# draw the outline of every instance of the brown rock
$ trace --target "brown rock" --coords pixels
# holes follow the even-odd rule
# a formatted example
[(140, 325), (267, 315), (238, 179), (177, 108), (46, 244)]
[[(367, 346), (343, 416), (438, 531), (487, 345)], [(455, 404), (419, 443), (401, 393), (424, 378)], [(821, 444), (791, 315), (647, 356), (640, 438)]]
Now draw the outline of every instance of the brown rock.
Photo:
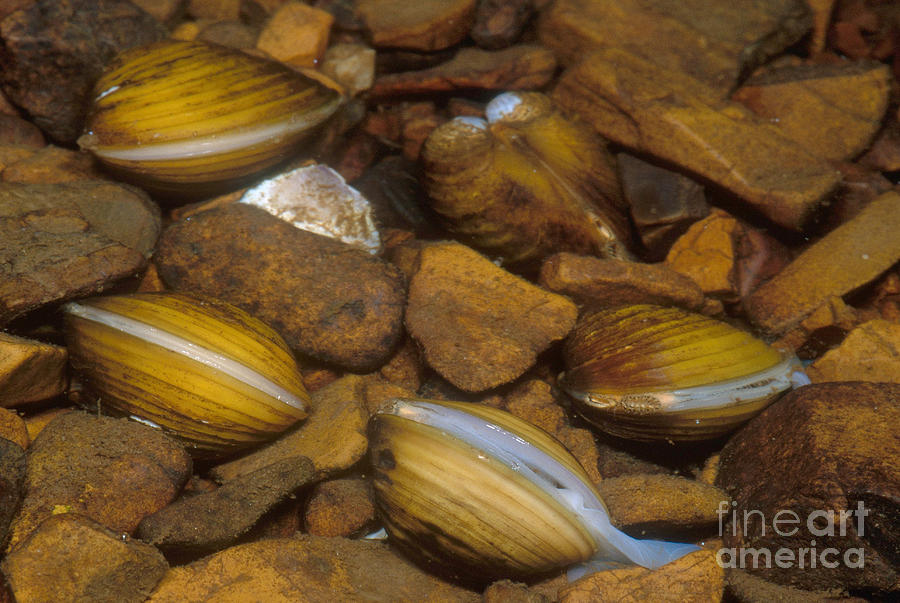
[(895, 113), (888, 117), (882, 129), (876, 136), (869, 148), (859, 159), (859, 164), (866, 167), (883, 172), (891, 172), (900, 170), (900, 121)]
[(788, 66), (762, 72), (749, 80), (731, 97), (752, 110), (755, 114), (776, 124), (784, 136), (824, 158), (835, 161), (851, 159), (866, 149), (878, 131), (887, 110), (890, 84), (892, 76), (889, 66), (880, 63), (845, 62), (834, 64), (815, 64)]
[[(740, 567), (771, 581), (807, 589), (892, 590), (898, 586), (896, 552), (900, 537), (900, 482), (897, 470), (900, 465), (900, 445), (895, 428), (900, 422), (900, 384), (848, 382), (815, 384), (792, 391), (763, 412), (733, 436), (722, 451), (718, 484), (725, 489), (736, 503), (729, 527), (724, 530), (724, 550), (718, 553), (724, 565)], [(813, 567), (808, 556), (813, 545), (817, 556), (834, 549)], [(762, 550), (759, 561), (747, 560), (747, 549)], [(765, 562), (766, 553), (782, 562)]]
[(166, 284), (177, 290), (187, 290), (214, 296), (239, 306), (270, 324), (283, 335), (290, 346), (299, 352), (355, 370), (368, 370), (383, 363), (388, 358), (400, 336), (405, 291), (403, 277), (395, 268), (365, 252), (329, 238), (298, 229), (258, 208), (239, 203), (208, 210), (172, 225), (163, 233), (155, 259), (159, 272)]
[(475, 21), (470, 32), (472, 39), (482, 48), (493, 50), (507, 47), (516, 41), (535, 10), (535, 0), (483, 0), (478, 3), (475, 17)]
[(386, 403), (394, 398), (400, 397), (405, 398), (415, 398), (417, 389), (411, 389), (388, 382), (379, 377), (373, 375), (366, 378), (365, 391), (365, 401), (366, 407), (370, 416), (376, 412)]
[(724, 589), (724, 570), (717, 564), (715, 555), (711, 551), (701, 550), (684, 556), (656, 570), (650, 570), (637, 566), (633, 566), (592, 573), (559, 590), (559, 603), (589, 603), (616, 602), (636, 603), (649, 600), (664, 601), (718, 602), (722, 600)]
[(403, 341), (391, 359), (379, 369), (379, 375), (388, 382), (412, 391), (418, 390), (424, 379), (425, 367), (414, 342), (407, 336)]
[(639, 457), (627, 451), (604, 442), (600, 441), (597, 446), (599, 452), (598, 469), (603, 478), (612, 478), (630, 475), (653, 474), (661, 474), (666, 475), (671, 474), (671, 470), (648, 460)]
[(16, 599), (20, 603), (51, 601), (116, 601), (140, 603), (166, 573), (168, 565), (160, 552), (152, 546), (123, 537), (87, 518), (73, 513), (62, 513), (46, 520), (16, 549), (8, 554), (1, 565)]
[(20, 146), (25, 148), (38, 150), (45, 146), (45, 142), (44, 137), (40, 129), (30, 122), (17, 116), (4, 114), (0, 113), (0, 145)]
[(20, 446), (23, 450), (28, 448), (30, 443), (30, 439), (28, 431), (24, 421), (16, 412), (4, 408), (0, 408), (0, 438), (10, 441)]
[(692, 279), (677, 272), (664, 264), (645, 264), (612, 259), (603, 259), (566, 253), (560, 253), (548, 257), (541, 266), (539, 284), (548, 290), (568, 296), (581, 307), (607, 307), (621, 305), (645, 303), (663, 305), (674, 305), (693, 310), (701, 309), (704, 304), (703, 291)]
[(403, 106), (400, 113), (401, 140), (403, 157), (412, 164), (418, 160), (422, 146), (429, 135), (433, 130), (447, 119), (438, 115), (434, 102), (413, 103)]
[(137, 534), (142, 540), (163, 550), (182, 554), (186, 552), (206, 552), (222, 549), (234, 543), (251, 529), (263, 515), (295, 491), (311, 482), (315, 476), (312, 462), (303, 457), (293, 457), (264, 467), (231, 480), (213, 491), (185, 497), (143, 518), (139, 524)]
[(540, 46), (522, 44), (496, 51), (488, 51), (476, 48), (463, 48), (449, 61), (428, 69), (389, 74), (377, 78), (370, 92), (371, 97), (383, 98), (467, 89), (494, 90), (528, 90), (540, 88), (549, 82), (556, 70), (556, 61), (552, 52)]
[(111, 183), (98, 181), (92, 182), (49, 185), (35, 184), (9, 184), (0, 186), (0, 325), (41, 305), (101, 291), (117, 279), (136, 273), (143, 267), (159, 235), (160, 219), (158, 208), (140, 191)]
[(164, 507), (174, 498), (189, 474), (191, 467), (190, 457), (181, 446), (153, 428), (125, 419), (116, 419), (79, 412), (69, 412), (58, 417), (35, 438), (29, 450), (26, 482), (27, 494), (13, 523), (10, 547), (15, 547), (47, 517), (60, 512), (76, 512), (87, 516), (117, 532), (131, 533), (143, 517)]
[(0, 407), (15, 406), (21, 404), (48, 399), (62, 393), (67, 385), (66, 365), (67, 359), (66, 351), (63, 347), (17, 337), (6, 333), (0, 333)]
[(170, 23), (182, 15), (185, 3), (184, 0), (131, 0), (132, 3), (139, 7), (159, 21), (165, 23)]
[(326, 481), (317, 485), (314, 489), (307, 505), (305, 516), (305, 525), (307, 533), (315, 536), (332, 537), (338, 536), (349, 537), (362, 533), (375, 522), (375, 508), (367, 481), (360, 478), (345, 478)]
[(735, 241), (740, 225), (736, 219), (722, 210), (714, 209), (708, 217), (693, 224), (671, 247), (664, 264), (674, 271), (690, 278), (698, 285), (704, 294), (728, 301), (737, 301), (738, 293), (734, 281), (734, 275), (736, 256)]
[(51, 422), (60, 415), (75, 410), (72, 408), (58, 408), (53, 408), (34, 414), (29, 414), (25, 420), (29, 436), (29, 441), (33, 441), (42, 430)]
[(686, 74), (703, 82), (715, 90), (713, 98), (726, 96), (742, 77), (801, 38), (810, 26), (809, 10), (803, 2), (771, 0), (724, 5), (716, 0), (690, 0), (674, 4), (665, 1), (625, 0), (558, 0), (542, 14), (538, 26), (539, 39), (567, 64), (575, 63), (595, 49), (618, 48), (655, 63), (663, 70)]
[(226, 482), (286, 459), (298, 457), (307, 457), (312, 460), (319, 478), (323, 478), (350, 467), (364, 456), (368, 443), (365, 433), (368, 414), (363, 408), (364, 382), (362, 376), (348, 375), (312, 393), (311, 414), (300, 427), (256, 451), (213, 468), (210, 473), (217, 481)]
[(473, 22), (475, 11), (476, 0), (423, 0), (413, 3), (403, 0), (358, 0), (357, 11), (364, 21), (370, 33), (373, 44), (377, 47), (390, 47), (412, 49), (428, 52), (450, 47), (461, 41), (467, 34)]
[(776, 601), (780, 603), (866, 603), (867, 599), (845, 596), (845, 592), (836, 590), (822, 591), (810, 591), (772, 583), (757, 576), (740, 569), (729, 568), (725, 570), (726, 588), (726, 600), (738, 603), (756, 603), (762, 601)]
[(297, 66), (313, 67), (321, 60), (328, 45), (330, 30), (335, 18), (330, 13), (294, 0), (283, 3), (271, 17), (260, 33), (257, 41), (256, 48), (266, 53), (277, 60)]
[(349, 601), (354, 600), (479, 602), (479, 594), (443, 582), (417, 568), (392, 551), (385, 543), (300, 535), (293, 538), (271, 539), (235, 546), (185, 566), (171, 568), (147, 601), (151, 603), (199, 603), (211, 600), (262, 601), (269, 603), (293, 603), (299, 601)]
[(799, 230), (805, 226), (815, 210), (839, 182), (839, 174), (830, 165), (781, 135), (775, 126), (758, 119), (742, 105), (716, 100), (717, 92), (682, 72), (665, 70), (633, 54), (611, 49), (592, 54), (562, 76), (554, 92), (554, 100), (564, 109), (578, 113), (603, 136), (627, 147), (681, 167), (726, 189), (771, 220), (784, 227)]
[(163, 39), (167, 34), (165, 28), (147, 13), (125, 0), (38, 0), (7, 16), (0, 24), (0, 36), (3, 40), (0, 64), (3, 90), (10, 99), (29, 113), (36, 125), (57, 142), (72, 143), (80, 134), (90, 99), (91, 88), (109, 61), (118, 53), (130, 48)]
[(187, 9), (188, 14), (196, 19), (225, 20), (238, 20), (240, 16), (240, 8), (243, 0), (188, 0)]
[(860, 322), (857, 310), (847, 305), (840, 297), (831, 297), (798, 324), (777, 340), (777, 344), (781, 347), (795, 351), (800, 358), (815, 358), (839, 343), (850, 330)]
[(10, 522), (16, 513), (25, 494), (24, 488), (25, 484), (26, 464), (25, 453), (22, 447), (18, 444), (9, 440), (4, 437), (0, 437), (0, 547), (5, 547), (9, 531)]
[(553, 436), (563, 444), (580, 463), (594, 483), (599, 483), (604, 477), (598, 469), (599, 452), (591, 431), (583, 428), (573, 427), (562, 407), (557, 403), (548, 384), (539, 380), (528, 380), (519, 385), (505, 397), (503, 405), (507, 411), (539, 427)]
[(2, 171), (2, 181), (7, 182), (43, 184), (73, 182), (101, 179), (101, 175), (94, 168), (94, 160), (88, 153), (65, 149), (51, 145), (47, 145), (32, 155), (8, 166)]
[(576, 307), (564, 297), (549, 293), (502, 269), (466, 246), (456, 243), (440, 243), (424, 248), (420, 254), (417, 270), (410, 283), (406, 321), (408, 331), (422, 348), (426, 362), (455, 386), (470, 392), (485, 390), (513, 380), (534, 364), (537, 355), (555, 341), (564, 337), (573, 326), (577, 313)]
[(197, 34), (191, 38), (242, 50), (247, 50), (255, 48), (260, 32), (255, 28), (238, 21), (219, 21), (203, 27)]
[(547, 596), (543, 594), (530, 589), (526, 584), (516, 583), (509, 580), (501, 580), (488, 586), (485, 590), (482, 596), (482, 603), (550, 603), (551, 599)]
[(684, 175), (653, 165), (626, 153), (618, 153), (617, 163), (623, 194), (629, 205), (633, 221), (646, 251), (645, 255), (648, 260), (659, 261), (663, 259), (674, 241), (693, 223), (707, 216), (709, 211), (703, 186)]
[(851, 331), (839, 346), (823, 355), (812, 365), (806, 369), (806, 373), (814, 383), (830, 381), (845, 381), (850, 380), (900, 383), (900, 324), (880, 319), (875, 319), (861, 324)]
[(11, 166), (17, 163), (35, 155), (38, 150), (18, 145), (4, 145), (0, 147), (0, 170), (5, 170), (6, 167)]
[(717, 487), (681, 477), (671, 475), (645, 474), (604, 479), (598, 486), (601, 497), (609, 510), (611, 520), (615, 526), (641, 538), (673, 538), (684, 539), (689, 535), (700, 537), (716, 533), (719, 516), (717, 512), (720, 506), (730, 510), (728, 495)]
[(747, 300), (748, 315), (758, 326), (770, 334), (784, 333), (833, 296), (842, 296), (872, 280), (900, 260), (900, 198), (900, 194), (889, 192), (879, 197), (864, 208), (856, 217), (818, 240), (773, 278), (756, 290)]

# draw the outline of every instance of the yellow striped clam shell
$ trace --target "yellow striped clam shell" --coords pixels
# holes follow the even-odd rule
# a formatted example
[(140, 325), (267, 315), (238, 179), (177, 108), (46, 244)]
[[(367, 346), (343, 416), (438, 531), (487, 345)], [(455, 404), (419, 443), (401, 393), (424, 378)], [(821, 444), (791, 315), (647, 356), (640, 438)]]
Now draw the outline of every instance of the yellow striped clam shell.
[(202, 194), (237, 185), (243, 178), (277, 164), (295, 152), (298, 144), (339, 108), (342, 94), (323, 77), (312, 79), (277, 62), (251, 56), (239, 51), (208, 43), (170, 40), (129, 50), (117, 57), (95, 85), (93, 101), (79, 145), (95, 154), (100, 161), (115, 172), (152, 191), (161, 193)]
[(67, 346), (71, 363), (83, 376), (87, 390), (98, 397), (102, 408), (114, 410), (161, 429), (182, 441), (196, 456), (218, 456), (271, 439), (308, 415), (309, 398), (290, 349), (275, 331), (242, 310), (224, 302), (182, 293), (148, 293), (99, 297), (65, 305)]

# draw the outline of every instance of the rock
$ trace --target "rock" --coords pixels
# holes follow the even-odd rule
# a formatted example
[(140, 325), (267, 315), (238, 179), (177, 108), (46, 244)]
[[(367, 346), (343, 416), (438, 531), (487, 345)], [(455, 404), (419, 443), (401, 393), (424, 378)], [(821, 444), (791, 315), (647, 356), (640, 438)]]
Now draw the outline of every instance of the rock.
[(131, 2), (152, 16), (160, 22), (169, 24), (181, 16), (184, 8), (184, 0), (131, 0)]
[(488, 586), (485, 590), (482, 596), (482, 603), (551, 603), (551, 599), (543, 594), (532, 590), (525, 584), (513, 582), (509, 580), (500, 580)]
[(405, 290), (403, 277), (395, 268), (368, 253), (329, 238), (298, 229), (258, 208), (240, 202), (202, 212), (170, 226), (162, 235), (155, 259), (161, 278), (172, 288), (210, 295), (239, 306), (274, 327), (295, 351), (354, 370), (370, 370), (387, 360), (400, 336)]
[(900, 237), (896, 236), (900, 229), (900, 193), (888, 192), (871, 202), (853, 219), (816, 241), (773, 278), (756, 290), (746, 301), (748, 316), (758, 326), (770, 335), (784, 333), (834, 296), (842, 296), (869, 282), (888, 269), (900, 259)]
[(45, 146), (45, 142), (44, 137), (40, 129), (30, 122), (17, 116), (0, 113), (0, 145), (20, 146), (26, 148), (38, 150)]
[(507, 47), (515, 42), (534, 13), (535, 7), (535, 0), (481, 0), (477, 6), (474, 23), (471, 30), (470, 35), (477, 45), (488, 50), (494, 50)]
[(10, 547), (14, 548), (46, 518), (59, 512), (74, 512), (84, 515), (117, 532), (132, 533), (142, 518), (164, 507), (173, 500), (190, 473), (192, 460), (181, 446), (157, 430), (127, 419), (117, 419), (80, 412), (70, 412), (60, 415), (39, 433), (28, 450), (26, 484), (27, 494), (13, 523)]
[(603, 478), (613, 478), (623, 476), (651, 474), (670, 475), (671, 470), (617, 447), (601, 441), (596, 444), (599, 452), (598, 469)]
[(263, 515), (295, 491), (311, 482), (315, 476), (312, 462), (303, 457), (293, 457), (264, 467), (231, 480), (213, 491), (181, 498), (173, 503), (143, 518), (139, 524), (137, 534), (144, 541), (166, 552), (181, 554), (220, 550), (234, 543), (251, 529)]
[(371, 205), (357, 190), (347, 184), (342, 176), (326, 165), (317, 164), (299, 168), (279, 174), (263, 181), (249, 189), (240, 197), (239, 202), (259, 207), (301, 229), (333, 238), (376, 255), (381, 249), (381, 237), (374, 222)]
[(469, 392), (481, 391), (512, 381), (533, 365), (538, 354), (570, 331), (578, 314), (575, 305), (565, 298), (548, 292), (500, 268), (470, 248), (457, 243), (438, 243), (424, 248), (419, 255), (417, 270), (411, 280), (405, 321), (408, 331), (421, 347), (426, 362), (453, 385)]
[(846, 597), (844, 592), (832, 590), (828, 591), (810, 591), (794, 588), (773, 583), (740, 569), (729, 568), (725, 570), (726, 588), (726, 600), (738, 603), (756, 603), (762, 601), (776, 601), (780, 603), (819, 603), (836, 602), (845, 603), (866, 603), (867, 599), (855, 597)]
[(867, 151), (859, 159), (859, 165), (883, 172), (891, 172), (900, 170), (900, 121), (895, 113), (889, 116)]
[(647, 538), (685, 540), (715, 534), (720, 515), (716, 512), (721, 508), (730, 510), (728, 495), (719, 488), (689, 479), (672, 475), (644, 474), (603, 479), (597, 486), (601, 496), (609, 511), (611, 520), (615, 526), (638, 538)]
[(402, 342), (397, 351), (387, 363), (379, 369), (379, 375), (386, 381), (414, 392), (420, 388), (425, 376), (425, 367), (413, 340), (407, 337)]
[(772, 221), (789, 229), (802, 230), (826, 197), (838, 184), (841, 176), (829, 164), (781, 135), (775, 126), (757, 118), (741, 104), (716, 100), (718, 92), (681, 71), (667, 71), (633, 54), (610, 48), (593, 54), (563, 74), (553, 94), (554, 99), (563, 109), (577, 113), (603, 136), (630, 149), (680, 167), (689, 173), (714, 182)]
[(210, 473), (217, 481), (226, 482), (286, 459), (298, 457), (307, 457), (313, 461), (319, 480), (350, 467), (363, 457), (367, 448), (366, 425), (369, 414), (363, 409), (364, 389), (364, 379), (356, 375), (347, 375), (312, 393), (311, 414), (301, 426), (259, 449), (237, 459), (215, 466)]
[(475, 11), (476, 0), (421, 0), (415, 3), (410, 3), (405, 0), (360, 0), (356, 3), (357, 11), (365, 23), (374, 46), (411, 49), (427, 52), (444, 49), (457, 44), (466, 36), (473, 22)]
[(511, 413), (539, 427), (550, 434), (562, 443), (578, 461), (595, 484), (601, 482), (604, 476), (598, 469), (599, 452), (592, 433), (590, 430), (573, 426), (562, 407), (556, 401), (549, 386), (546, 382), (534, 379), (519, 384), (504, 398), (503, 407)]
[(9, 407), (51, 398), (64, 392), (68, 382), (66, 372), (67, 354), (65, 348), (0, 332), (0, 407)]
[(577, 255), (565, 252), (552, 255), (543, 261), (538, 283), (548, 290), (568, 296), (581, 307), (608, 307), (627, 304), (643, 304), (674, 305), (697, 311), (704, 306), (704, 293), (692, 279), (677, 272), (664, 264), (647, 264)]
[(207, 19), (219, 21), (228, 20), (238, 20), (240, 16), (240, 11), (242, 0), (188, 0), (187, 7), (187, 14), (196, 19)]
[(374, 414), (384, 405), (394, 398), (413, 398), (417, 397), (418, 388), (414, 389), (407, 388), (402, 386), (387, 382), (379, 376), (371, 375), (366, 377), (365, 390), (365, 405), (368, 411), (370, 417)]
[(24, 421), (16, 412), (4, 408), (0, 408), (0, 438), (10, 441), (20, 446), (23, 450), (28, 448), (30, 441), (28, 430)]
[(871, 591), (896, 589), (899, 578), (896, 555), (900, 541), (900, 481), (897, 470), (900, 465), (900, 444), (894, 428), (900, 423), (900, 384), (844, 382), (816, 384), (799, 388), (780, 399), (735, 434), (722, 450), (718, 485), (726, 490), (735, 503), (723, 535), (725, 547), (717, 554), (725, 567), (739, 567), (773, 582), (811, 590), (840, 589)]
[(75, 410), (74, 408), (69, 408), (56, 407), (33, 414), (26, 415), (25, 422), (29, 437), (29, 442), (33, 441), (42, 430), (51, 422), (60, 415)]
[(400, 139), (403, 157), (409, 162), (414, 163), (418, 161), (421, 149), (426, 140), (433, 130), (447, 120), (438, 114), (435, 104), (429, 101), (424, 102), (404, 104), (400, 111)]
[(322, 58), (328, 45), (329, 35), (334, 18), (329, 12), (292, 0), (281, 5), (262, 29), (256, 44), (257, 49), (282, 62), (297, 66), (312, 67), (316, 66)]
[(331, 46), (325, 52), (320, 71), (329, 76), (343, 86), (348, 95), (353, 96), (370, 89), (373, 85), (375, 73), (375, 50), (363, 44), (351, 43), (339, 43)]
[(300, 535), (293, 538), (278, 538), (238, 545), (185, 566), (171, 568), (146, 603), (198, 603), (212, 600), (263, 601), (270, 603), (291, 603), (299, 601), (346, 601), (355, 600), (480, 602), (480, 595), (438, 580), (403, 559), (383, 543)]
[(812, 31), (809, 37), (809, 41), (808, 46), (809, 54), (814, 56), (820, 53), (824, 50), (829, 26), (831, 22), (835, 0), (807, 0), (807, 4), (812, 13)]
[(806, 373), (814, 383), (830, 381), (845, 381), (849, 380), (862, 381), (900, 383), (900, 324), (880, 319), (875, 319), (864, 323), (853, 329), (838, 347), (827, 352), (806, 369)]
[(37, 307), (77, 296), (100, 292), (116, 280), (137, 273), (145, 264), (160, 232), (159, 209), (141, 191), (106, 182), (95, 181), (64, 184), (9, 184), (0, 186), (0, 325)]
[(709, 206), (706, 201), (704, 187), (686, 176), (651, 164), (626, 153), (618, 153), (617, 163), (623, 194), (629, 205), (634, 224), (646, 251), (646, 259), (657, 262), (663, 259), (674, 241), (693, 223), (709, 215)]
[(249, 50), (255, 48), (259, 37), (259, 30), (238, 21), (220, 21), (205, 26), (192, 38), (203, 41), (243, 50)]
[(816, 358), (829, 349), (840, 343), (848, 332), (859, 323), (858, 311), (848, 305), (839, 297), (833, 296), (776, 341), (781, 347), (795, 351), (800, 358)]
[(90, 99), (91, 88), (109, 61), (119, 52), (163, 39), (168, 34), (160, 22), (126, 0), (38, 0), (9, 15), (0, 22), (0, 35), (3, 41), (0, 53), (0, 69), (3, 91), (16, 104), (28, 112), (34, 123), (56, 142), (72, 144), (80, 134)]
[(364, 533), (375, 521), (375, 508), (368, 482), (361, 478), (341, 478), (327, 481), (319, 484), (314, 488), (307, 505), (304, 520), (306, 532), (314, 536), (331, 537), (341, 536), (348, 537)]
[(892, 76), (889, 66), (880, 63), (847, 62), (834, 64), (813, 64), (788, 66), (765, 71), (749, 79), (732, 97), (752, 110), (755, 114), (776, 124), (783, 135), (819, 156), (833, 161), (850, 160), (866, 149), (880, 128), (888, 107), (888, 96)]
[(19, 444), (9, 440), (4, 437), (0, 437), (0, 547), (5, 547), (9, 533), (10, 523), (17, 511), (24, 496), (26, 465), (25, 452)]
[(115, 601), (140, 603), (167, 572), (168, 565), (162, 555), (152, 546), (120, 535), (85, 517), (72, 513), (64, 513), (48, 518), (17, 548), (8, 554), (1, 564), (17, 603), (38, 603), (48, 601)]
[(42, 184), (74, 182), (103, 179), (101, 175), (94, 167), (94, 160), (88, 153), (65, 149), (51, 145), (47, 145), (32, 155), (8, 166), (2, 171), (2, 181), (6, 182)]
[(709, 550), (701, 550), (686, 555), (654, 571), (637, 566), (631, 566), (597, 572), (586, 576), (559, 590), (559, 603), (588, 603), (619, 602), (636, 603), (649, 600), (660, 601), (704, 601), (717, 602), (722, 600), (724, 589), (724, 570), (717, 564), (715, 555)]
[(554, 51), (564, 64), (573, 64), (595, 49), (618, 48), (656, 64), (660, 69), (688, 75), (713, 88), (713, 98), (721, 98), (728, 94), (744, 76), (801, 38), (810, 27), (809, 11), (804, 2), (772, 0), (724, 5), (716, 0), (691, 0), (674, 4), (665, 1), (625, 0), (558, 0), (543, 13), (538, 23), (538, 33), (540, 41)]
[(399, 96), (472, 89), (485, 90), (530, 90), (539, 88), (548, 83), (554, 74), (557, 64), (552, 52), (540, 46), (528, 44), (521, 44), (501, 50), (491, 51), (467, 47), (460, 49), (451, 60), (428, 69), (389, 74), (377, 77), (369, 95), (374, 98), (391, 98)]

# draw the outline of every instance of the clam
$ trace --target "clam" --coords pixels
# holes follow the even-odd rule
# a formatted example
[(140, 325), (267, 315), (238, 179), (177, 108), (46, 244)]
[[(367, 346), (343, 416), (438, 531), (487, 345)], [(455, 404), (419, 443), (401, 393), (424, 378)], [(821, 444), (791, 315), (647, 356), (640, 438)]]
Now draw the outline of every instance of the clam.
[(240, 309), (224, 302), (182, 293), (145, 293), (102, 297), (66, 304), (65, 309), (67, 344), (71, 363), (84, 377), (86, 389), (96, 396), (103, 408), (112, 409), (159, 428), (181, 440), (198, 456), (217, 456), (271, 439), (307, 415), (309, 400), (293, 356), (281, 337), (266, 325)]
[(338, 109), (342, 96), (325, 77), (308, 77), (279, 63), (209, 43), (169, 40), (129, 50), (119, 55), (96, 83), (84, 133), (78, 140), (79, 146), (92, 152), (102, 163), (121, 176), (155, 192), (199, 195), (234, 185), (246, 177), (278, 163), (296, 151), (297, 145)]
[(681, 309), (647, 305), (634, 305), (588, 312), (581, 317), (564, 345), (565, 372), (560, 379), (561, 386), (578, 402), (578, 411), (604, 431), (619, 437), (641, 440), (699, 440), (713, 438), (728, 432), (761, 411), (781, 393), (790, 388), (800, 365), (793, 355), (775, 348), (730, 324)]
[(432, 207), (444, 220), (450, 230), (487, 254), (499, 257), (507, 264), (525, 264), (558, 251), (615, 257), (630, 257), (631, 235), (627, 212), (616, 177), (614, 161), (601, 140), (586, 128), (571, 121), (554, 108), (549, 98), (539, 93), (511, 92), (499, 95), (486, 106), (486, 120), (470, 117), (458, 117), (436, 128), (423, 145), (424, 183)]
[(559, 442), (537, 427), (502, 410), (479, 404), (396, 398), (374, 415), (370, 427), (370, 449), (374, 489), (379, 510), (391, 541), (420, 559), (464, 572), (469, 578), (490, 579), (536, 575), (583, 562), (599, 565), (610, 563), (634, 563), (653, 569), (697, 549), (694, 545), (635, 539), (613, 527), (606, 508), (583, 468)]

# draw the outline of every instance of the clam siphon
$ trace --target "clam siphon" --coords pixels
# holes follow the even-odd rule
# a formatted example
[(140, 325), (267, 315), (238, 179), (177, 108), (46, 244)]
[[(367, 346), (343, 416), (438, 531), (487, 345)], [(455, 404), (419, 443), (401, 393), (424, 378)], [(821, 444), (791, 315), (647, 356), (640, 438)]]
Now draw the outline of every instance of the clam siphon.
[(201, 194), (221, 190), (288, 158), (300, 143), (339, 108), (343, 95), (325, 77), (308, 77), (277, 62), (251, 56), (239, 51), (209, 43), (170, 40), (128, 50), (117, 57), (95, 85), (93, 101), (79, 145), (93, 153), (102, 163), (121, 176), (157, 193)]
[(67, 345), (71, 363), (84, 377), (86, 390), (97, 396), (102, 407), (112, 409), (163, 430), (183, 442), (196, 456), (218, 456), (271, 439), (307, 415), (309, 399), (292, 353), (279, 335), (265, 324), (240, 309), (220, 301), (182, 293), (145, 293), (100, 297), (67, 304), (65, 308)]
[(781, 393), (790, 388), (801, 366), (793, 355), (780, 350), (727, 323), (681, 309), (647, 305), (634, 305), (588, 312), (580, 317), (564, 346), (565, 371), (560, 380), (562, 387), (578, 402), (577, 408), (585, 418), (612, 435), (636, 440), (702, 440), (723, 435), (760, 412)]
[(444, 220), (450, 230), (487, 254), (501, 258), (507, 265), (528, 264), (557, 251), (625, 258), (630, 257), (631, 234), (626, 205), (620, 191), (613, 158), (596, 135), (562, 115), (545, 95), (533, 92), (508, 92), (495, 97), (486, 107), (487, 120), (471, 117), (458, 117), (436, 128), (423, 145), (424, 184), (431, 206)]
[(374, 415), (370, 425), (370, 451), (376, 500), (390, 540), (420, 559), (464, 571), (469, 578), (488, 579), (534, 575), (585, 562), (601, 566), (608, 563), (634, 563), (653, 569), (698, 549), (694, 545), (634, 539), (612, 526), (608, 513), (593, 484), (575, 458), (556, 440), (537, 427), (505, 411), (481, 404), (396, 398)]

